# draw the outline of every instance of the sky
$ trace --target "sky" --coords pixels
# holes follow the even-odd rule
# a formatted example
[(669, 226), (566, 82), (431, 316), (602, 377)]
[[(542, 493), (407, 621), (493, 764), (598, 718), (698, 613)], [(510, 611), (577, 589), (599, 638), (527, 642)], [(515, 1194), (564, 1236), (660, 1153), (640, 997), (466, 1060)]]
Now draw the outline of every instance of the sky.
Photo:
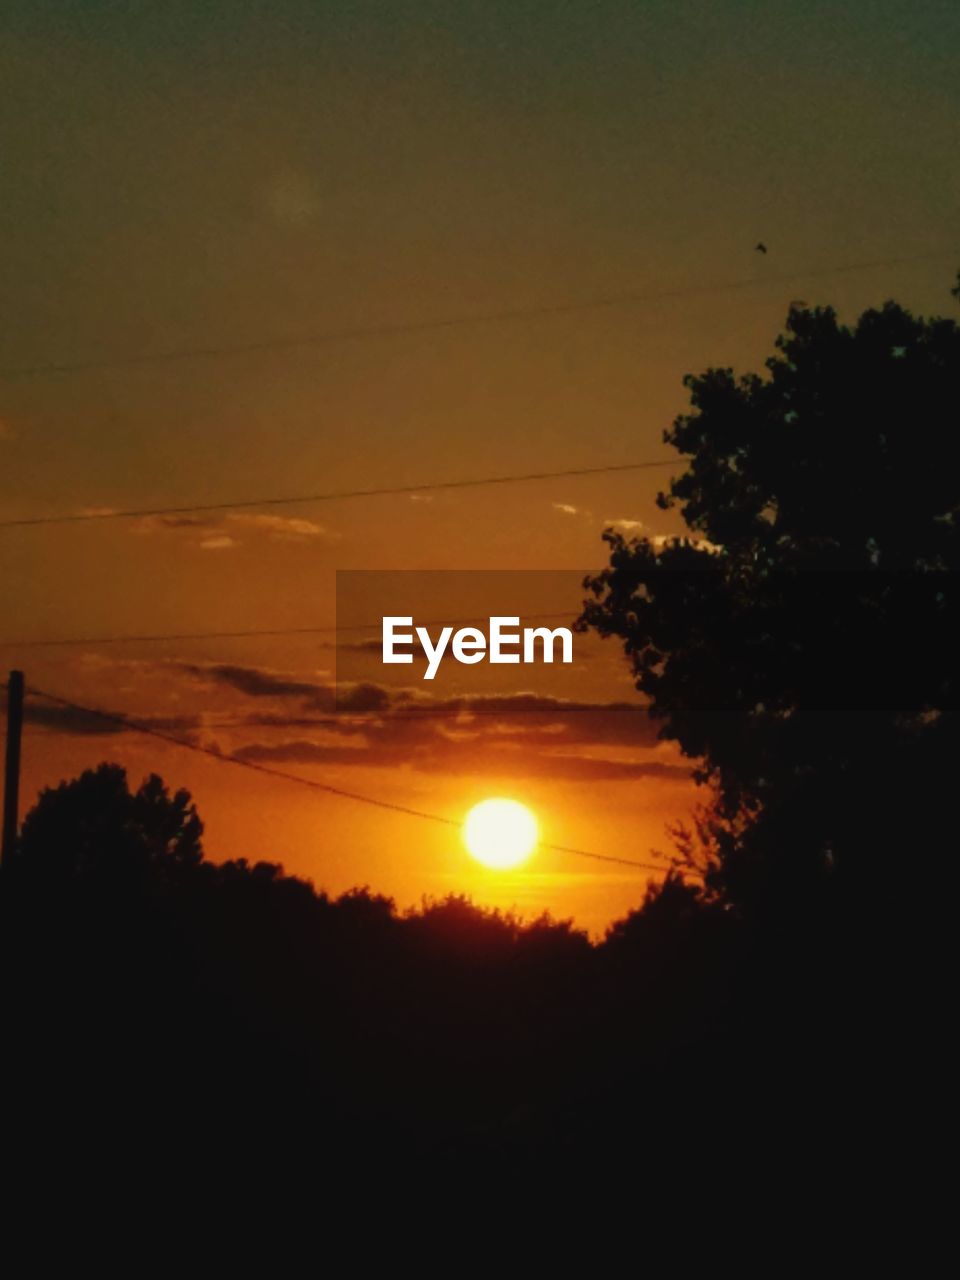
[[(951, 2), (841, 4), (487, 0), (475, 3), (48, 3), (7, 0), (0, 35), (0, 289), (0, 519), (382, 487), (669, 458), (661, 433), (686, 406), (682, 375), (714, 365), (759, 368), (793, 299), (833, 303), (847, 318), (891, 296), (924, 313), (950, 310), (960, 203), (960, 10)], [(411, 744), (390, 726), (348, 758), (315, 727), (261, 723), (304, 718), (336, 676), (329, 643), (316, 635), (36, 648), (7, 641), (333, 626), (337, 570), (584, 570), (603, 565), (603, 526), (667, 537), (680, 526), (653, 503), (668, 468), (515, 485), (126, 521), (0, 529), (0, 661), (66, 698), (167, 724), (224, 753), (278, 759), (299, 774), (454, 817), (495, 788), (531, 803), (553, 842), (642, 860), (670, 845), (664, 827), (698, 801), (680, 760), (633, 713), (544, 715), (556, 743), (503, 752), (517, 717), (493, 718), (453, 751), (445, 730)], [(472, 865), (451, 831), (256, 775), (149, 739), (52, 718), (27, 724), (23, 797), (106, 757), (192, 789), (206, 822), (210, 855), (273, 859), (335, 891), (363, 882), (407, 902), (462, 888), (484, 901), (573, 917), (595, 931), (642, 897), (646, 875), (543, 852), (524, 872), (498, 877)], [(611, 645), (585, 659), (591, 704), (631, 699), (630, 675)], [(224, 349), (395, 326), (407, 331), (229, 354)], [(430, 329), (425, 322), (527, 309), (542, 314)], [(627, 293), (648, 300), (564, 312), (565, 304)], [(200, 350), (219, 354), (137, 364), (138, 358)]]

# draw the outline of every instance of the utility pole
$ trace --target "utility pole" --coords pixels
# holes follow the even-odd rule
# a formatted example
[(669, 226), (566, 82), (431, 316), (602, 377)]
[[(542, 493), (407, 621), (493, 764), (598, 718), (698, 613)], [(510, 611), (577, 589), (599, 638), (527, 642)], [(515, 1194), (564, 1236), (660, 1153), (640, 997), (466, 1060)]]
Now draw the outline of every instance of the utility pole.
[(19, 784), (24, 690), (24, 674), (20, 671), (14, 670), (9, 673), (7, 688), (7, 719), (3, 806), (2, 843), (0, 847), (0, 863), (6, 865), (12, 857), (18, 829)]

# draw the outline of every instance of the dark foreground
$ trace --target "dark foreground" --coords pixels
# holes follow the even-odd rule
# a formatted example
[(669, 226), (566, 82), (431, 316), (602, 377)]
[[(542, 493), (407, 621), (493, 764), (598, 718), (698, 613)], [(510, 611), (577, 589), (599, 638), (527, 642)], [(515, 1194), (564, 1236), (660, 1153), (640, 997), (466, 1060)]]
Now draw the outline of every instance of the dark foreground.
[(156, 784), (130, 797), (121, 770), (86, 777), (105, 792), (83, 823), (76, 812), (78, 782), (50, 794), (25, 824), (21, 856), (3, 872), (1, 898), (9, 1135), (68, 1160), (111, 1151), (127, 1170), (172, 1156), (198, 1170), (262, 1168), (263, 1153), (288, 1152), (367, 1175), (412, 1168), (581, 1169), (622, 1161), (642, 1181), (653, 1158), (720, 1165), (750, 1149), (780, 1160), (812, 1159), (831, 1177), (849, 1161), (863, 1166), (923, 1128), (918, 1065), (930, 1060), (929, 1011), (916, 983), (918, 931), (902, 901), (876, 901), (856, 918), (825, 901), (816, 913), (750, 922), (672, 877), (596, 946), (568, 924), (542, 919), (524, 924), (453, 897), (401, 916), (390, 901), (360, 889), (333, 901), (272, 865), (204, 862), (194, 812)]

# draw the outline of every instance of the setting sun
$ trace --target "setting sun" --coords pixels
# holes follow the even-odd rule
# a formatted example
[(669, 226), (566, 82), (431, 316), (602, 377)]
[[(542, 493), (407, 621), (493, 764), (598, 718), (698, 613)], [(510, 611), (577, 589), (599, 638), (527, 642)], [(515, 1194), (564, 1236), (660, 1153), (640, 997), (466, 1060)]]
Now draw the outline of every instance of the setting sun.
[(524, 805), (514, 800), (496, 798), (486, 800), (473, 807), (466, 816), (463, 828), (463, 839), (468, 850), (475, 859), (489, 868), (501, 870), (513, 868), (524, 862), (533, 851), (539, 838), (538, 824), (534, 814)]

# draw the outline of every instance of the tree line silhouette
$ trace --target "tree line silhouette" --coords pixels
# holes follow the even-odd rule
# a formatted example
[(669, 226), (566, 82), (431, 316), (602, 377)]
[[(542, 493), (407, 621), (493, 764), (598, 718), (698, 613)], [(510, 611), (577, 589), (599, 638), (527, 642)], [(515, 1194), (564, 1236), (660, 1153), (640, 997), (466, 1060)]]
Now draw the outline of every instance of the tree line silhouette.
[(311, 1112), (324, 1115), (324, 1143), (342, 1153), (351, 1149), (537, 1154), (589, 1141), (598, 1093), (634, 1095), (639, 1063), (652, 1069), (697, 1036), (730, 995), (731, 975), (703, 962), (731, 922), (676, 875), (648, 891), (645, 903), (595, 945), (570, 922), (543, 916), (527, 921), (453, 895), (406, 911), (365, 887), (332, 898), (274, 864), (204, 859), (201, 821), (187, 792), (170, 793), (156, 774), (131, 791), (123, 767), (106, 763), (45, 792), (24, 821), (17, 856), (4, 870), (0, 898), (5, 971), (9, 976), (7, 1014), (21, 1088), (47, 1106), (97, 1100), (98, 1114), (116, 1117), (133, 1110), (161, 1135), (172, 1122), (224, 1123), (237, 1114), (263, 1139), (282, 1123), (300, 1127)]

